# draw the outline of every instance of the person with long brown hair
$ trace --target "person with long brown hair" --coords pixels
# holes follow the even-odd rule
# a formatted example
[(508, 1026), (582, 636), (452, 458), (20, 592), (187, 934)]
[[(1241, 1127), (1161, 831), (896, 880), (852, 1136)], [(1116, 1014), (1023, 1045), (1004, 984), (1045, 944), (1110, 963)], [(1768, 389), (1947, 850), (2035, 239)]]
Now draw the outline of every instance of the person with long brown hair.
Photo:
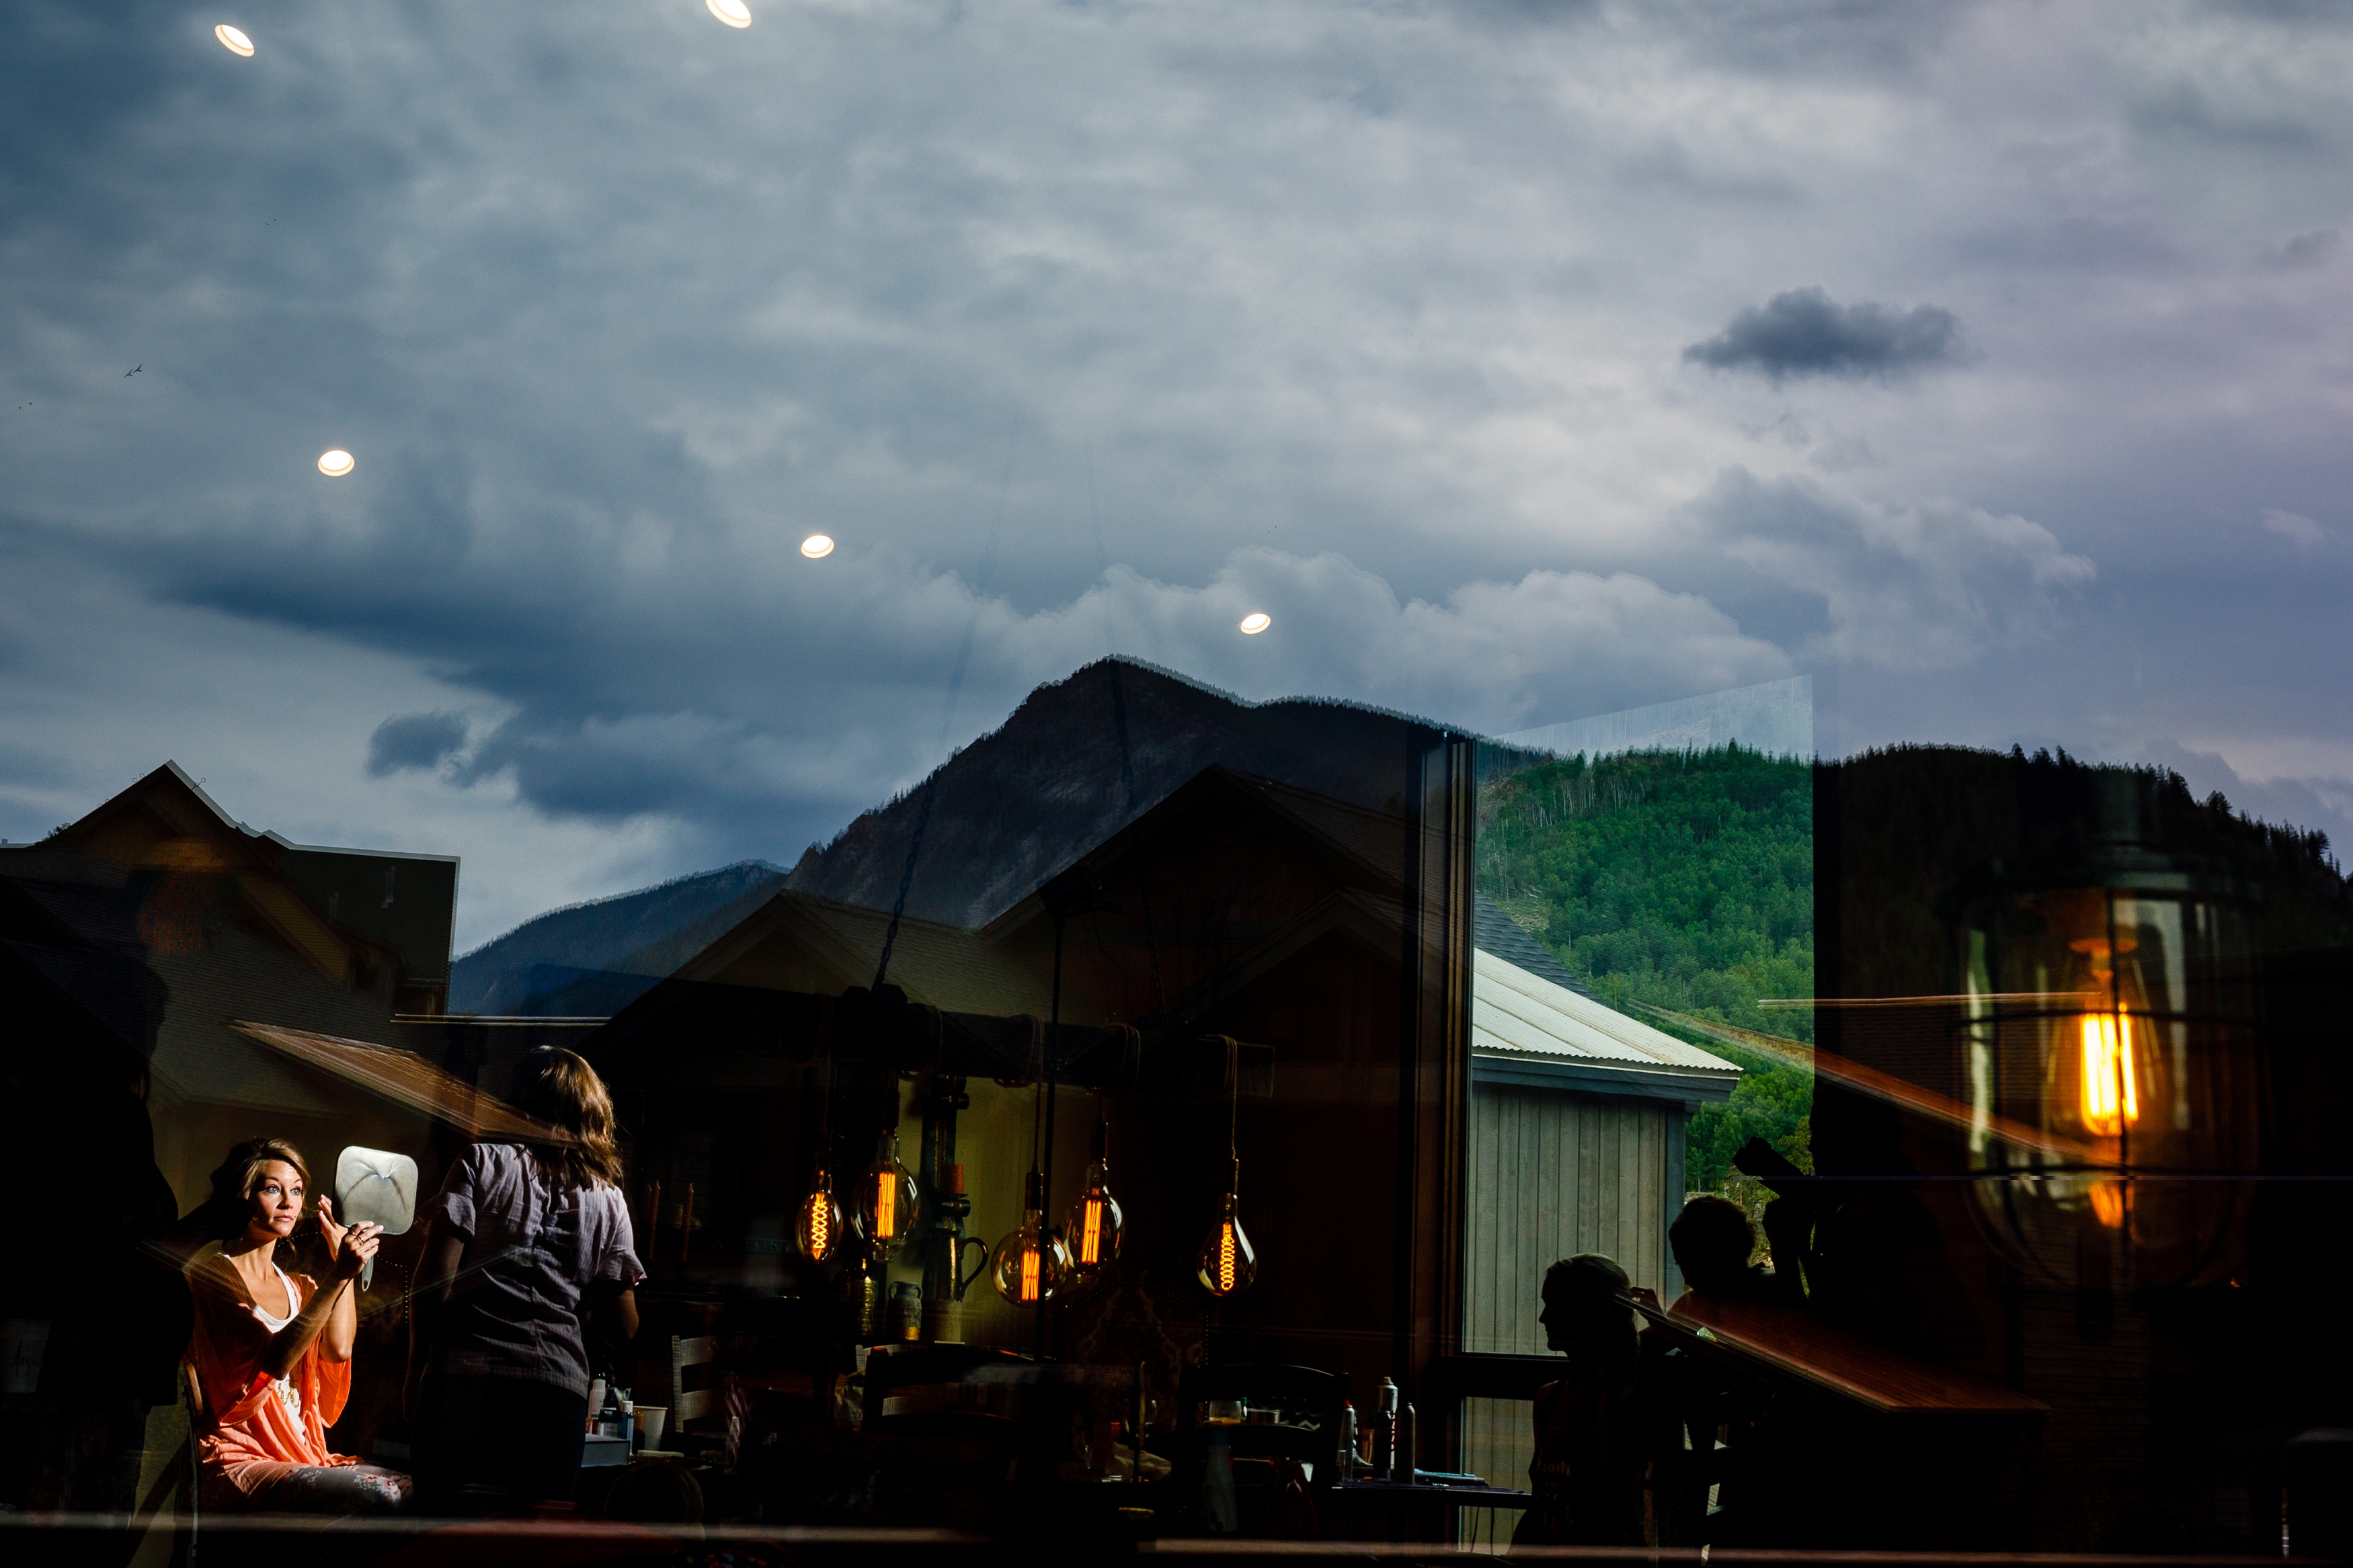
[(526, 1142), (477, 1142), (456, 1161), (433, 1204), (417, 1287), (412, 1364), (423, 1373), (418, 1410), (426, 1508), (436, 1514), (495, 1511), (568, 1500), (575, 1484), (586, 1424), (593, 1331), (617, 1348), (636, 1335), (634, 1288), (643, 1278), (621, 1184), (623, 1173), (613, 1104), (590, 1063), (568, 1050), (544, 1047), (529, 1054), (518, 1068), (513, 1101), (541, 1130)]
[(224, 1250), (195, 1264), (188, 1274), (196, 1313), (187, 1358), (196, 1373), (204, 1408), (195, 1435), (206, 1501), (210, 1506), (343, 1514), (397, 1511), (412, 1496), (409, 1477), (328, 1451), (324, 1430), (340, 1417), (348, 1396), (357, 1321), (351, 1284), (378, 1248), (378, 1226), (366, 1223), (341, 1226), (325, 1194), (314, 1205), (327, 1259), (325, 1285), (284, 1268), (277, 1258), (306, 1211), (310, 1178), (307, 1164), (292, 1143), (266, 1137), (237, 1145), (213, 1175), (213, 1197), (205, 1207)]

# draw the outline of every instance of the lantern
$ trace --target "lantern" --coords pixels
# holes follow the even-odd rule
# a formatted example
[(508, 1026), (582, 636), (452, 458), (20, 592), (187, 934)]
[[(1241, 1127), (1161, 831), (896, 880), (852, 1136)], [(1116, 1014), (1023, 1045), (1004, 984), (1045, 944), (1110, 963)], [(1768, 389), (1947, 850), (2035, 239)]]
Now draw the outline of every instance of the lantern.
[(2084, 1284), (2088, 1258), (2098, 1255), (2097, 1277), (2121, 1286), (2209, 1282), (2230, 1274), (2248, 1192), (2257, 1156), (2260, 1065), (2249, 1016), (2246, 923), (2229, 890), (2143, 855), (2109, 869), (2099, 886), (2002, 888), (1973, 901), (1964, 926), (1964, 1072), (1972, 1121), (1968, 1145), (1981, 1215), (2021, 1266), (2051, 1282)]

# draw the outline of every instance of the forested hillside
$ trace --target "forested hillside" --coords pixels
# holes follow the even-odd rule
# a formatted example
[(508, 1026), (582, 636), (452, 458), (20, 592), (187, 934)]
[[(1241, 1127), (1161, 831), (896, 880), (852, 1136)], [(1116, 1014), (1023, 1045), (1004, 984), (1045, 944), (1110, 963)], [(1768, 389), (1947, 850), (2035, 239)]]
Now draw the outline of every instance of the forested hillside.
[(1686, 1179), (1692, 1191), (1719, 1188), (1739, 1145), (1758, 1133), (1808, 1166), (1809, 1073), (1680, 1029), (1641, 1010), (1640, 1004), (1810, 1042), (1812, 1018), (1807, 1010), (1759, 1010), (1758, 999), (1811, 997), (1814, 969), (1811, 764), (1732, 746), (1703, 752), (1657, 751), (1555, 760), (1489, 778), (1480, 794), (1478, 884), (1609, 1005), (1687, 1037), (1744, 1068), (1744, 1079), (1728, 1105), (1704, 1107), (1689, 1128)]

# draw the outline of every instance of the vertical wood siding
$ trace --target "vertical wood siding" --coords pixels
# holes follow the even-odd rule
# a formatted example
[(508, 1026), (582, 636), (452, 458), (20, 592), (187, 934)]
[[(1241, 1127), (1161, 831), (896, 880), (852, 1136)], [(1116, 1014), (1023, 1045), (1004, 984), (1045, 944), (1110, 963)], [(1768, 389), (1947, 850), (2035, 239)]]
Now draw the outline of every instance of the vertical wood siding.
[(1670, 1106), (1659, 1100), (1608, 1098), (1483, 1084), (1475, 1086), (1471, 1109), (1466, 1228), (1464, 1351), (1475, 1353), (1543, 1354), (1546, 1347), (1537, 1321), (1543, 1276), (1553, 1262), (1579, 1253), (1599, 1252), (1617, 1259), (1636, 1283), (1664, 1293)]
[[(1599, 1252), (1617, 1259), (1636, 1284), (1669, 1294), (1665, 1230), (1669, 1218), (1671, 1121), (1681, 1109), (1660, 1100), (1610, 1098), (1478, 1083), (1470, 1105), (1463, 1349), (1472, 1353), (1546, 1354), (1538, 1317), (1543, 1277), (1553, 1262), (1579, 1253)], [(1526, 1402), (1477, 1399), (1466, 1402), (1463, 1426), (1465, 1467), (1499, 1486), (1523, 1486), (1530, 1448)]]

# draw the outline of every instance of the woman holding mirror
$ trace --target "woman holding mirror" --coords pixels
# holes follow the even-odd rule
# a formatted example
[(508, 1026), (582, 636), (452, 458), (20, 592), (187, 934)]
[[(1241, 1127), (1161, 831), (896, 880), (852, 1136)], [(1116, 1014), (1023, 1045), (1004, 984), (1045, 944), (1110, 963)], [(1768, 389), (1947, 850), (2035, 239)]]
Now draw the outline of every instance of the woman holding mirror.
[(204, 1404), (196, 1436), (206, 1500), (211, 1506), (338, 1514), (391, 1512), (406, 1507), (413, 1492), (409, 1477), (328, 1451), (324, 1429), (340, 1416), (348, 1396), (357, 1319), (351, 1284), (379, 1247), (375, 1226), (340, 1226), (325, 1195), (315, 1205), (327, 1258), (325, 1284), (280, 1267), (277, 1251), (290, 1239), (309, 1201), (310, 1171), (298, 1149), (281, 1139), (256, 1139), (235, 1147), (214, 1174), (210, 1210), (225, 1233), (223, 1251), (193, 1266), (189, 1276), (196, 1315), (188, 1354)]

